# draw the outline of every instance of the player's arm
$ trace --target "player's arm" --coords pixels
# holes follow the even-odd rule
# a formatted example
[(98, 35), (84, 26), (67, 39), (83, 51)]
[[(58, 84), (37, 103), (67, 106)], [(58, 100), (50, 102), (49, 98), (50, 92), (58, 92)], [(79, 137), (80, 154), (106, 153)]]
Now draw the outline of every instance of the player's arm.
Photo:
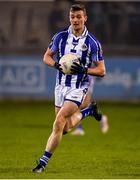
[(101, 46), (99, 42), (96, 43), (97, 46), (93, 46), (92, 49), (91, 58), (92, 58), (95, 65), (95, 67), (91, 67), (89, 68), (84, 66), (80, 64), (74, 63), (74, 67), (73, 65), (71, 71), (75, 74), (81, 73), (85, 74), (89, 74), (90, 75), (103, 77), (106, 73), (106, 71), (105, 64), (103, 59), (102, 50)]
[(104, 60), (99, 60), (101, 61), (96, 61), (94, 62), (95, 66), (96, 67), (90, 68), (87, 69), (87, 74), (88, 74), (95, 76), (99, 76), (101, 77), (105, 76), (106, 72), (106, 70)]
[(99, 60), (101, 61), (95, 61), (95, 63), (94, 61), (95, 67), (89, 68), (85, 67), (82, 65), (78, 64), (74, 62), (72, 67), (71, 68), (71, 72), (74, 74), (88, 74), (90, 75), (103, 77), (105, 75), (106, 71), (105, 67), (104, 60)]
[(106, 72), (105, 63), (104, 61), (102, 48), (100, 43), (99, 42), (98, 40), (96, 43), (96, 46), (92, 46), (92, 51), (91, 55), (93, 60), (93, 62), (95, 65), (95, 67), (89, 68), (88, 67), (87, 73), (94, 76), (98, 76), (102, 77), (105, 76)]
[(62, 70), (61, 66), (60, 68), (61, 65), (53, 59), (53, 57), (55, 53), (51, 51), (52, 50), (48, 48), (45, 53), (44, 55), (43, 62), (49, 66), (53, 67), (62, 72), (63, 74)]
[(51, 49), (48, 48), (45, 53), (44, 55), (43, 62), (49, 66), (54, 67), (55, 61), (53, 58), (54, 54), (51, 50)]

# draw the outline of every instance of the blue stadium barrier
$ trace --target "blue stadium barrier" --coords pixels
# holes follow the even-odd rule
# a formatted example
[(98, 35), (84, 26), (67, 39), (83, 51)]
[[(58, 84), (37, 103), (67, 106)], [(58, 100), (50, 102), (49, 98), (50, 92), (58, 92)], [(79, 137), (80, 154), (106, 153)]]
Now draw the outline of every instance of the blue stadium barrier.
[[(23, 56), (15, 55), (16, 56), (1, 55), (0, 58), (0, 98), (3, 99), (9, 98), (36, 99), (47, 99), (51, 100), (54, 98), (54, 94), (55, 78), (56, 70), (47, 66), (43, 64), (43, 57), (38, 55), (27, 56)], [(95, 99), (100, 100), (140, 100), (140, 57), (105, 57), (106, 64), (107, 74), (104, 78), (95, 78), (94, 95)]]
[(97, 99), (104, 100), (140, 100), (140, 57), (107, 57), (106, 59), (106, 63), (107, 75), (103, 78), (96, 78), (94, 91), (94, 95)]

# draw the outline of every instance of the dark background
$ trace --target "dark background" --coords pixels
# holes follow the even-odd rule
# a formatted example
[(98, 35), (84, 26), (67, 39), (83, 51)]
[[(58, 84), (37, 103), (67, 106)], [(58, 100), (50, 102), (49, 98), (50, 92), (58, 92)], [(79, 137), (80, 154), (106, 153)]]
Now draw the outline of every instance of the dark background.
[[(47, 47), (50, 41), (53, 34), (58, 31), (69, 25), (69, 8), (72, 3), (80, 3), (77, 1), (64, 1), (61, 0), (57, 1), (28, 1), (0, 2), (0, 53), (31, 53), (43, 53)], [(128, 2), (124, 1), (118, 2), (109, 1), (101, 2), (95, 1), (93, 2), (83, 2), (87, 8), (88, 20), (87, 24), (88, 28), (99, 40), (103, 46), (104, 52), (108, 55), (112, 54), (115, 55), (140, 55), (140, 2), (134, 2), (136, 1)]]

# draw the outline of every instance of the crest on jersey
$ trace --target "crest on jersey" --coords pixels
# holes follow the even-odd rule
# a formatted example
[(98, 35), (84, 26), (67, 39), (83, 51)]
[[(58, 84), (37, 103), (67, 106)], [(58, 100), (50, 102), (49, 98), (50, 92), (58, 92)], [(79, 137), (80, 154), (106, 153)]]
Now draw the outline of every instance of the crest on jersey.
[(82, 51), (86, 51), (88, 48), (86, 44), (83, 44), (81, 48), (82, 48)]

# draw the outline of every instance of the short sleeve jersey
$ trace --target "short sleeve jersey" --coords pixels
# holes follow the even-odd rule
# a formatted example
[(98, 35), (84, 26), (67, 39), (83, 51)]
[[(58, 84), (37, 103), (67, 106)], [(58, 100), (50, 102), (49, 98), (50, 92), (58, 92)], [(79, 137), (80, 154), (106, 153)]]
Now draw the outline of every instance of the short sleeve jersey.
[[(79, 57), (80, 60), (82, 65), (86, 67), (91, 67), (92, 63), (95, 61), (102, 61), (103, 59), (103, 55), (101, 46), (99, 42), (94, 36), (94, 35), (89, 32), (85, 26), (85, 28), (83, 33), (81, 36), (77, 37), (72, 33), (72, 29), (70, 25), (69, 27), (60, 32), (59, 32), (53, 37), (51, 42), (49, 45), (49, 50), (50, 48), (52, 52), (56, 54), (56, 58), (58, 62), (63, 55), (66, 54), (70, 53), (75, 54)], [(83, 86), (88, 87), (89, 85), (89, 75), (85, 74), (71, 75), (65, 75), (58, 71), (57, 73), (56, 80), (56, 84), (63, 84), (61, 85), (72, 87), (79, 88)]]

